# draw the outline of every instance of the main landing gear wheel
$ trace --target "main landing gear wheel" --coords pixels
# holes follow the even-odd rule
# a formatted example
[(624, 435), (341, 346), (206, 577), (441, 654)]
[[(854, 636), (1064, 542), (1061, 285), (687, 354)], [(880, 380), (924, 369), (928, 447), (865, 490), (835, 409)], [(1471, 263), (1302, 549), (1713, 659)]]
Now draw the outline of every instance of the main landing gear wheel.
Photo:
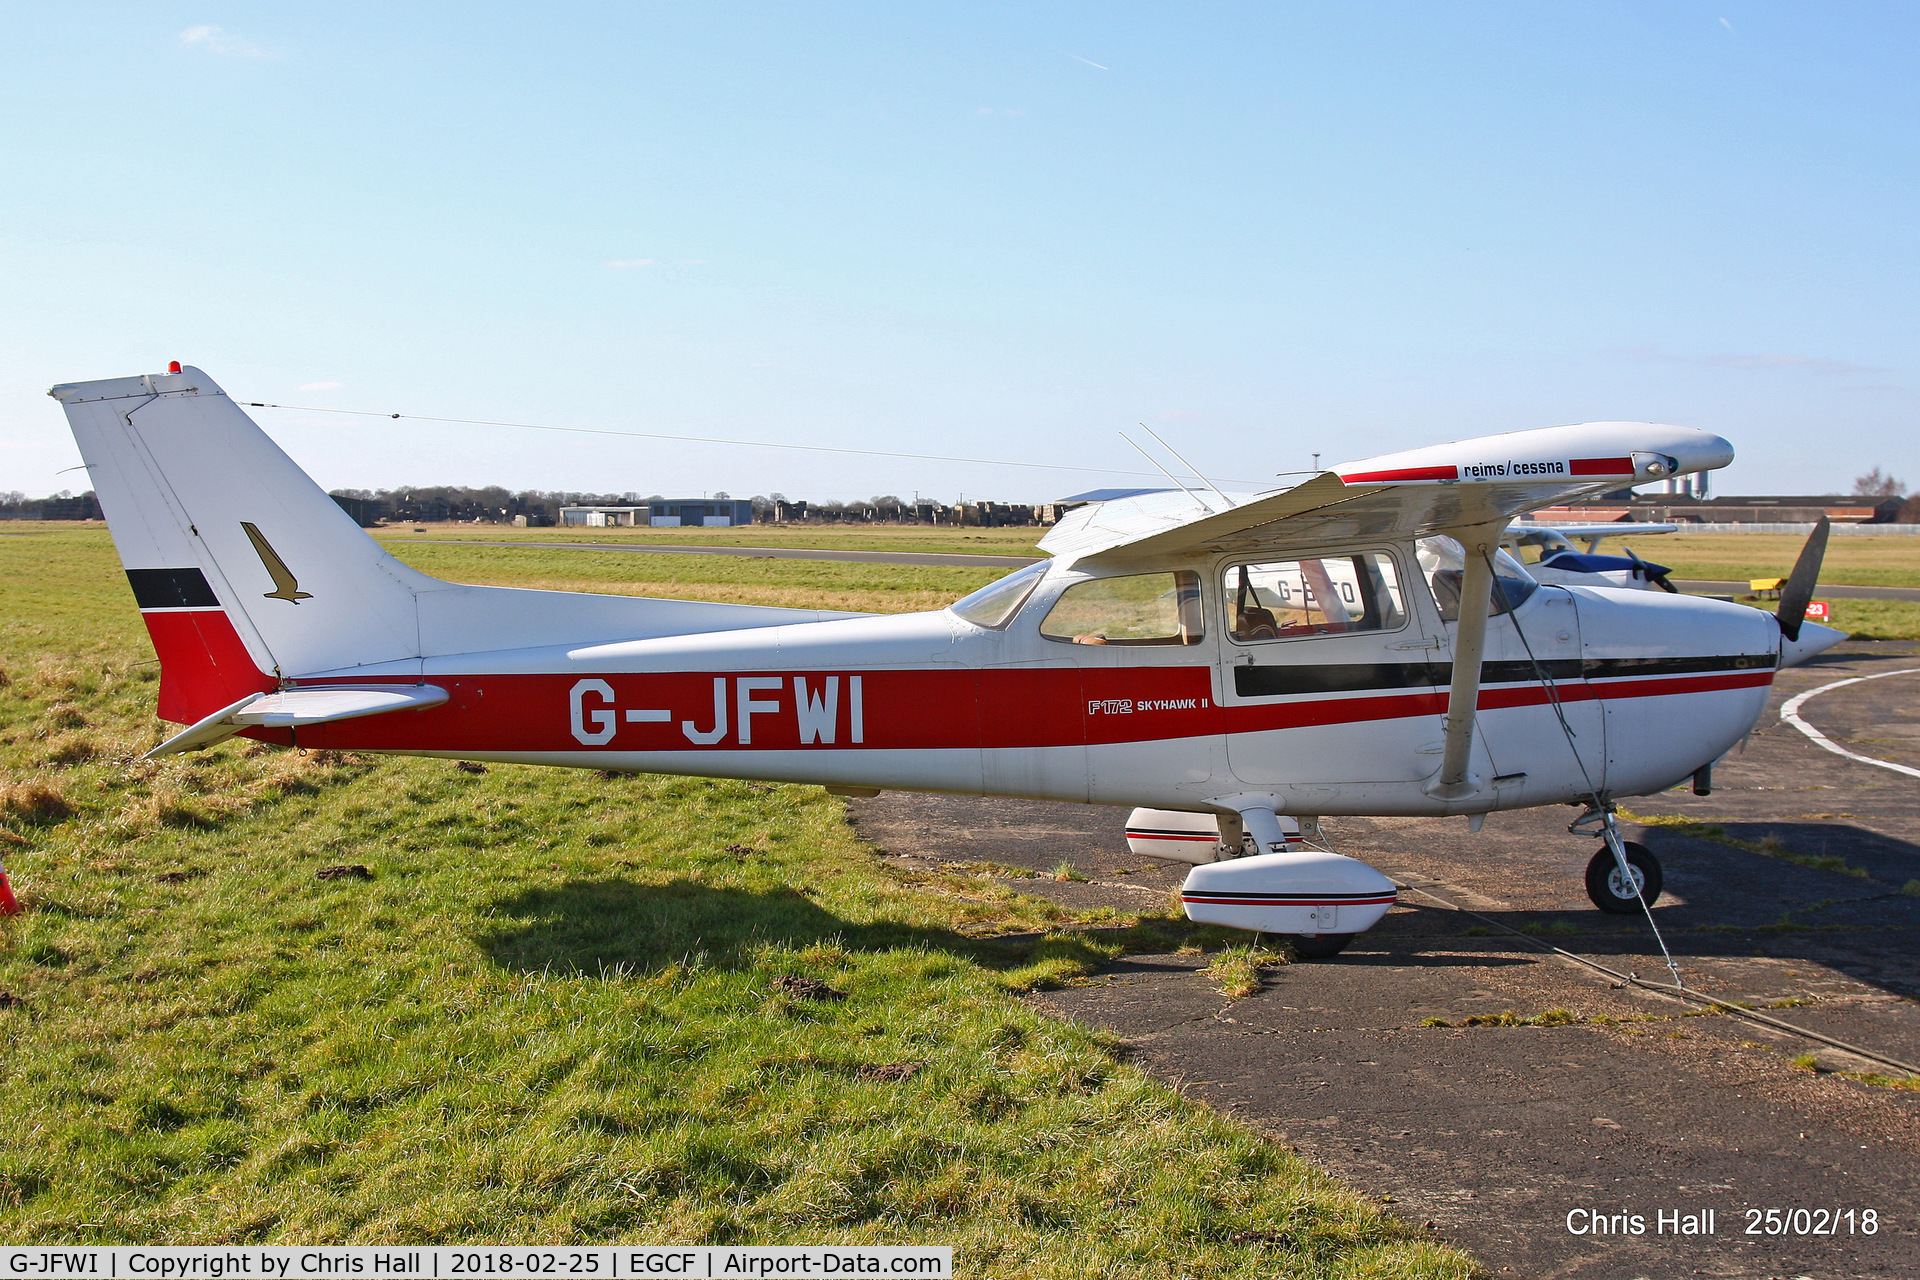
[(1352, 942), (1356, 935), (1351, 933), (1313, 935), (1286, 935), (1285, 939), (1291, 946), (1296, 957), (1301, 960), (1329, 959), (1335, 957)]
[(1600, 910), (1613, 914), (1631, 914), (1640, 912), (1641, 895), (1649, 908), (1659, 899), (1663, 884), (1663, 873), (1659, 861), (1645, 845), (1627, 840), (1623, 845), (1625, 856), (1637, 884), (1626, 881), (1611, 850), (1604, 844), (1588, 864), (1584, 880), (1590, 899)]

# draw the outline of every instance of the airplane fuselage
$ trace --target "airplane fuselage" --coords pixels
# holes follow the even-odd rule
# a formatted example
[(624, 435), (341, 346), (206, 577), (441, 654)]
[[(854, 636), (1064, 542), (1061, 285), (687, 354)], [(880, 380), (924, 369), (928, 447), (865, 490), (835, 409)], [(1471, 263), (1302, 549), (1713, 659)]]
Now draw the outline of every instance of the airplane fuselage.
[(1203, 621), (1184, 642), (1150, 646), (1069, 642), (1042, 633), (1041, 622), (1065, 590), (1094, 576), (1055, 564), (1003, 629), (978, 626), (949, 611), (844, 619), (576, 647), (542, 647), (419, 659), (310, 675), (299, 684), (427, 682), (448, 691), (441, 707), (287, 730), (249, 729), (252, 736), (299, 745), (635, 771), (1195, 809), (1226, 793), (1268, 793), (1284, 813), (1463, 814), (1661, 790), (1733, 747), (1759, 717), (1778, 661), (1779, 633), (1766, 614), (1725, 603), (1641, 592), (1541, 586), (1511, 615), (1490, 619), (1473, 753), (1474, 791), (1438, 799), (1426, 787), (1438, 764), (1455, 623), (1443, 622), (1407, 544), (1366, 549), (1393, 558), (1407, 587), (1400, 624), (1386, 630), (1242, 641), (1228, 622), (1230, 559), (1197, 563)]

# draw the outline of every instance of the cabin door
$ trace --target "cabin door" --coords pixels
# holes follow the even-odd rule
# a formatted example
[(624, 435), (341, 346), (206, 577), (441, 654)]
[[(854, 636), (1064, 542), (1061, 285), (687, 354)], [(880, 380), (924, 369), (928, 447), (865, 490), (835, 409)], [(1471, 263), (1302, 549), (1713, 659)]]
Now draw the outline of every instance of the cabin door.
[(1216, 579), (1223, 609), (1222, 686), (1229, 756), (1235, 777), (1254, 786), (1413, 782), (1425, 777), (1438, 763), (1421, 749), (1438, 738), (1435, 686), (1444, 683), (1439, 642), (1430, 634), (1428, 614), (1408, 598), (1415, 568), (1391, 550), (1366, 550), (1307, 558), (1226, 563)]

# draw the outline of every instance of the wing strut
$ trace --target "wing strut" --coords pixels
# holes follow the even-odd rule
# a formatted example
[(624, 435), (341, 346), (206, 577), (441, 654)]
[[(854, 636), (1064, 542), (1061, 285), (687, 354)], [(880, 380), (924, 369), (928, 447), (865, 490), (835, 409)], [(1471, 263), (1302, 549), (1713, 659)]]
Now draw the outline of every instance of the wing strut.
[(1465, 552), (1452, 661), (1452, 672), (1443, 735), (1444, 746), (1440, 771), (1424, 790), (1439, 799), (1459, 799), (1478, 791), (1479, 784), (1469, 770), (1493, 580), (1492, 556), (1498, 549), (1507, 521), (1451, 531)]

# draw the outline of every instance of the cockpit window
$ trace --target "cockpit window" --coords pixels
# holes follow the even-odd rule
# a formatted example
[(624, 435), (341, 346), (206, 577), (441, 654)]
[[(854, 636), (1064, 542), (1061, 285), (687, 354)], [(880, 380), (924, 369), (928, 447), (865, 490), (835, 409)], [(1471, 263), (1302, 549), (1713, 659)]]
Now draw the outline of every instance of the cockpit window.
[[(1465, 560), (1462, 545), (1447, 535), (1422, 538), (1416, 544), (1417, 556), (1423, 572), (1428, 577), (1442, 619), (1449, 622), (1458, 621), (1460, 593)], [(1498, 616), (1518, 608), (1537, 590), (1539, 585), (1513, 557), (1503, 550), (1494, 553), (1495, 578), (1489, 604), (1488, 617)]]
[(1043, 560), (996, 581), (964, 597), (949, 607), (954, 613), (977, 626), (988, 629), (1000, 629), (1006, 626), (1044, 575), (1050, 563)]
[(1188, 570), (1094, 579), (1074, 584), (1061, 595), (1040, 626), (1041, 635), (1052, 640), (1082, 644), (1113, 645), (1183, 645), (1200, 643), (1203, 631), (1199, 575)]
[(1399, 628), (1407, 619), (1393, 560), (1381, 552), (1354, 555), (1230, 566), (1225, 572), (1222, 585), (1233, 639), (1242, 643)]

